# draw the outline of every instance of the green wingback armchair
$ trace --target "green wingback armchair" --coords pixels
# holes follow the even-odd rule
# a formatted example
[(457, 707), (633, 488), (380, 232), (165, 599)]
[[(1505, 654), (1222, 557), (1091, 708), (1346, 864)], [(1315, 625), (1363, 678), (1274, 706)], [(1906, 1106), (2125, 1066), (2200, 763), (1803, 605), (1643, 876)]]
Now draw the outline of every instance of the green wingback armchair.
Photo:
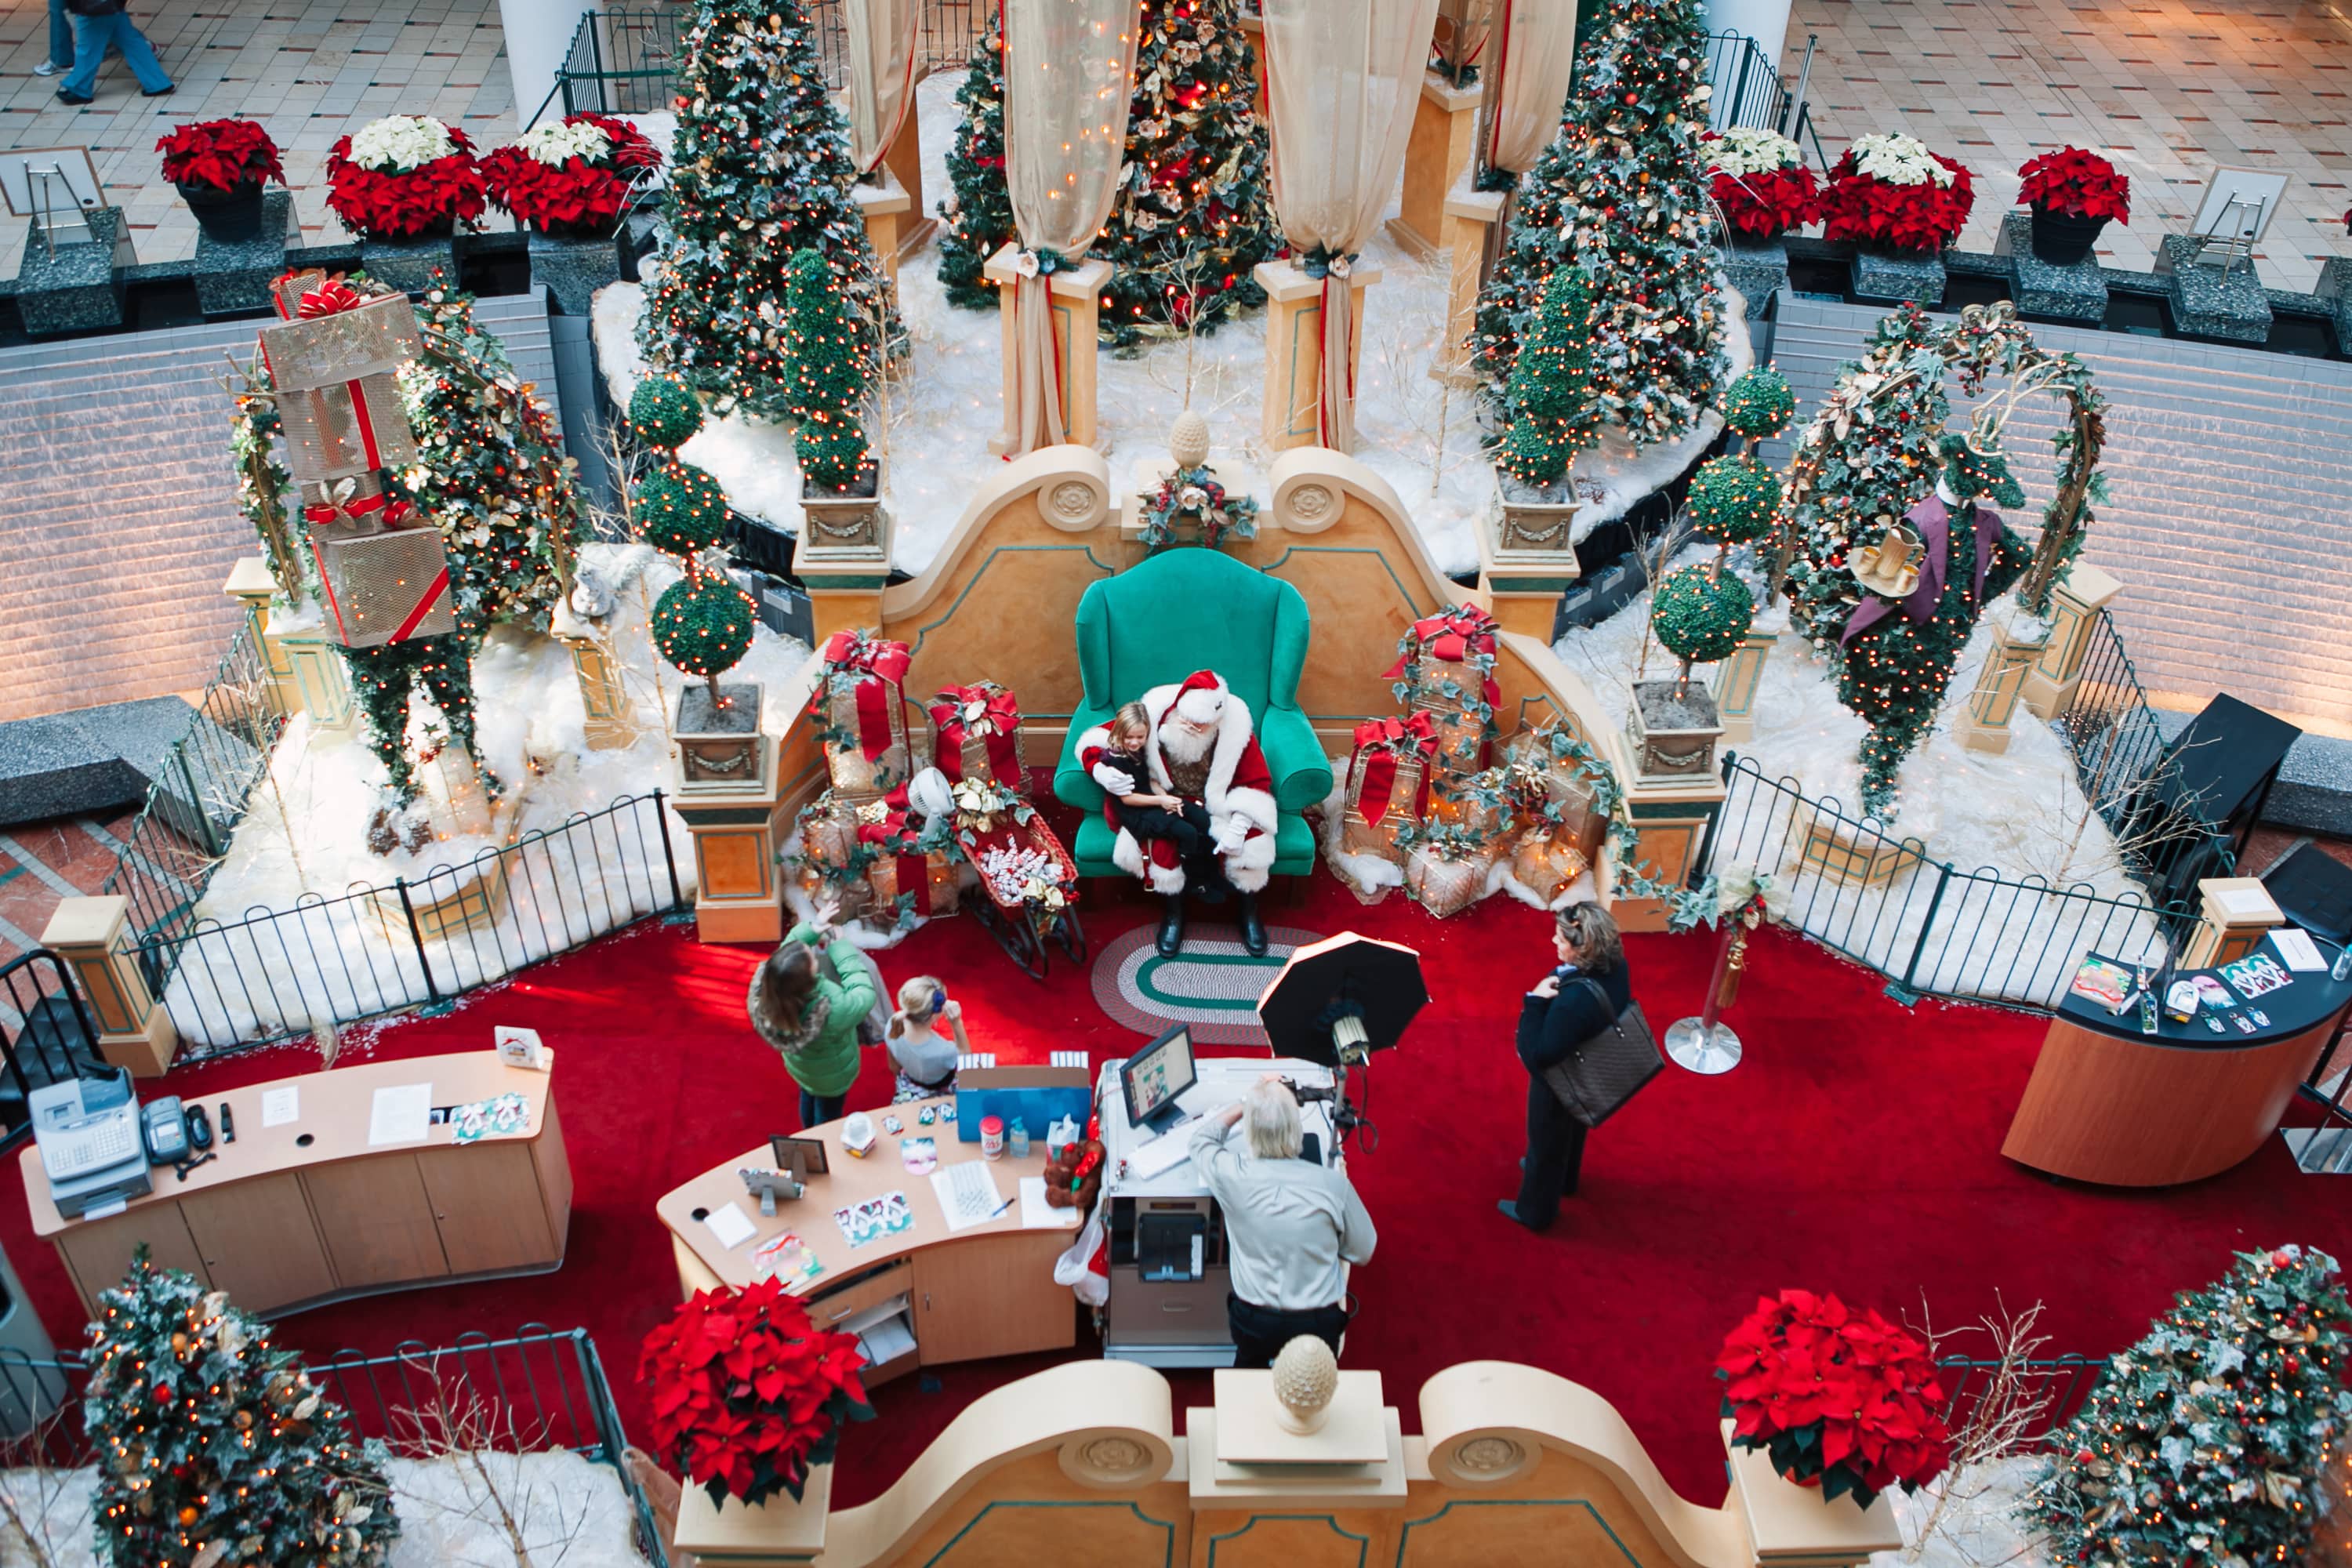
[(1181, 548), (1162, 552), (1121, 574), (1096, 582), (1086, 591), (1076, 615), (1076, 633), (1083, 691), (1054, 781), (1057, 798), (1087, 810), (1073, 850), (1081, 875), (1121, 875), (1112, 859), (1113, 834), (1102, 817), (1103, 793), (1076, 758), (1078, 738), (1152, 687), (1179, 682), (1198, 668), (1213, 668), (1249, 707), (1270, 773), (1280, 816), (1273, 873), (1301, 876), (1311, 870), (1317, 847), (1302, 811), (1325, 800), (1334, 782), (1326, 754), (1295, 698), (1311, 633), (1307, 606), (1295, 587), (1209, 548)]

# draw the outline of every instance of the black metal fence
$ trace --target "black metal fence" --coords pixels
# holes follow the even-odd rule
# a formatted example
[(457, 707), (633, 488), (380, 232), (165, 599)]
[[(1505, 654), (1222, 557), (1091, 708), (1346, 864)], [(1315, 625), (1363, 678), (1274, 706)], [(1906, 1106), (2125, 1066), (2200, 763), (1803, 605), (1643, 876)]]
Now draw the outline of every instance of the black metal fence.
[[(2105, 1369), (2105, 1362), (2072, 1353), (2055, 1358), (2028, 1360), (2021, 1363), (2019, 1387), (2025, 1398), (2048, 1400), (2036, 1430), (2025, 1435), (2030, 1446), (2040, 1447), (2084, 1405)], [(1944, 1414), (1948, 1426), (1958, 1428), (1971, 1416), (1981, 1401), (1993, 1390), (2000, 1362), (1951, 1355), (1938, 1359), (1937, 1366), (1950, 1396)]]
[(0, 966), (0, 1037), (5, 1041), (5, 1074), (0, 1078), (0, 1152), (12, 1148), (30, 1135), (29, 1100), (35, 1089), (69, 1079), (82, 1067), (100, 1060), (90, 1016), (59, 954), (44, 948), (22, 954)]
[[(408, 1341), (383, 1356), (347, 1350), (307, 1367), (315, 1384), (347, 1412), (359, 1436), (385, 1441), (394, 1453), (416, 1458), (447, 1447), (519, 1454), (565, 1449), (614, 1469), (628, 1503), (638, 1548), (656, 1568), (667, 1568), (667, 1559), (652, 1509), (624, 1459), (627, 1444), (597, 1348), (585, 1331), (528, 1324), (506, 1339), (468, 1331), (446, 1348)], [(85, 1357), (68, 1352), (54, 1360), (34, 1360), (16, 1351), (0, 1352), (0, 1434), (10, 1439), (9, 1465), (72, 1468), (93, 1462), (95, 1447), (81, 1423), (80, 1398), (89, 1368)]]
[(1709, 108), (1709, 123), (1717, 130), (1738, 128), (1772, 130), (1786, 134), (1792, 97), (1774, 65), (1753, 37), (1728, 31), (1709, 36), (1707, 43), (1706, 79), (1712, 89)]
[(522, 836), (466, 861), (382, 885), (357, 883), (337, 897), (307, 896), (290, 909), (257, 909), (236, 921), (201, 920), (181, 932), (141, 941), (136, 952), (183, 1039), (182, 1060), (202, 1059), (308, 1033), (321, 1020), (341, 1025), (418, 1005), (441, 1003), (641, 920), (686, 908), (663, 792), (656, 790)]

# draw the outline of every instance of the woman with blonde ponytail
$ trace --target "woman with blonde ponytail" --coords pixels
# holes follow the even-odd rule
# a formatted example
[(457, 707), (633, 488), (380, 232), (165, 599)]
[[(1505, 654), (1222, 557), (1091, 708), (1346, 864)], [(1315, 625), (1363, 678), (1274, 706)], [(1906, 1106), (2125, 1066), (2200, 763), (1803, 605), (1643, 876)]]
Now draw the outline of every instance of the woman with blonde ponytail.
[(942, 1097), (955, 1092), (957, 1058), (971, 1049), (963, 1026), (961, 1005), (949, 999), (942, 982), (932, 976), (919, 976), (905, 983), (898, 991), (898, 1008), (892, 1013), (886, 1032), (886, 1043), (898, 1071), (892, 1104)]

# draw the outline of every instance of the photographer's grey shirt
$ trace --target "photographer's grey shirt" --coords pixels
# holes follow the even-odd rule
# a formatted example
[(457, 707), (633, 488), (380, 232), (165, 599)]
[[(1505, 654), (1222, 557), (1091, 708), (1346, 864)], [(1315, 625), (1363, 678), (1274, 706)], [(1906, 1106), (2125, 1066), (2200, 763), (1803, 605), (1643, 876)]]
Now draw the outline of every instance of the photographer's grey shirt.
[(1233, 1292), (1247, 1302), (1273, 1310), (1301, 1310), (1342, 1304), (1346, 1264), (1366, 1264), (1373, 1254), (1377, 1236), (1367, 1211), (1345, 1174), (1300, 1159), (1264, 1160), (1246, 1153), (1245, 1137), (1235, 1146), (1239, 1127), (1214, 1118), (1203, 1121), (1192, 1134), (1189, 1155), (1224, 1215)]

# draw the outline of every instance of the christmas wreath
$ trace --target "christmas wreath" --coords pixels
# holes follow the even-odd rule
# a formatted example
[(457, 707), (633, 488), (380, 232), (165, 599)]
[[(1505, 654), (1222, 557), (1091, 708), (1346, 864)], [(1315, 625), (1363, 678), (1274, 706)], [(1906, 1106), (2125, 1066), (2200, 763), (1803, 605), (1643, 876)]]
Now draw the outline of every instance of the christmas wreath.
[(1702, 150), (1708, 162), (1709, 194), (1735, 234), (1768, 240), (1821, 219), (1820, 185), (1795, 142), (1761, 129), (1736, 128), (1702, 135)]
[(1147, 551), (1154, 552), (1176, 542), (1179, 526), (1197, 528), (1202, 544), (1214, 549), (1225, 539), (1247, 540), (1255, 538), (1258, 504), (1252, 497), (1229, 495), (1207, 465), (1179, 468), (1168, 476), (1144, 505), (1142, 540)]
[(226, 192), (272, 180), (286, 184), (278, 148), (258, 122), (242, 119), (226, 119), (189, 123), (159, 139), (154, 149), (163, 154), (161, 172), (164, 179), (180, 186), (197, 186)]
[(2129, 182), (2107, 159), (2083, 149), (2068, 147), (2028, 160), (2019, 170), (2022, 184), (2017, 202), (2048, 213), (2073, 217), (2128, 221)]
[(584, 111), (526, 132), (513, 142), (497, 149), (481, 161), (490, 201), (541, 233), (593, 237), (611, 236), (646, 170), (658, 168), (662, 155), (654, 143), (628, 121)]
[(470, 223), (482, 216), (487, 201), (487, 182), (470, 141), (462, 131), (426, 116), (391, 116), (374, 121), (333, 143), (325, 164), (329, 179), (328, 206), (348, 228), (365, 238), (383, 240), (417, 238), (448, 233), (460, 222)]
[(1891, 133), (1863, 137), (1851, 145), (1833, 166), (1822, 205), (1826, 239), (1850, 240), (1898, 251), (1931, 254), (1942, 251), (1963, 229), (1973, 205), (1973, 184), (1969, 171), (1959, 163), (1935, 153), (1907, 134)]

